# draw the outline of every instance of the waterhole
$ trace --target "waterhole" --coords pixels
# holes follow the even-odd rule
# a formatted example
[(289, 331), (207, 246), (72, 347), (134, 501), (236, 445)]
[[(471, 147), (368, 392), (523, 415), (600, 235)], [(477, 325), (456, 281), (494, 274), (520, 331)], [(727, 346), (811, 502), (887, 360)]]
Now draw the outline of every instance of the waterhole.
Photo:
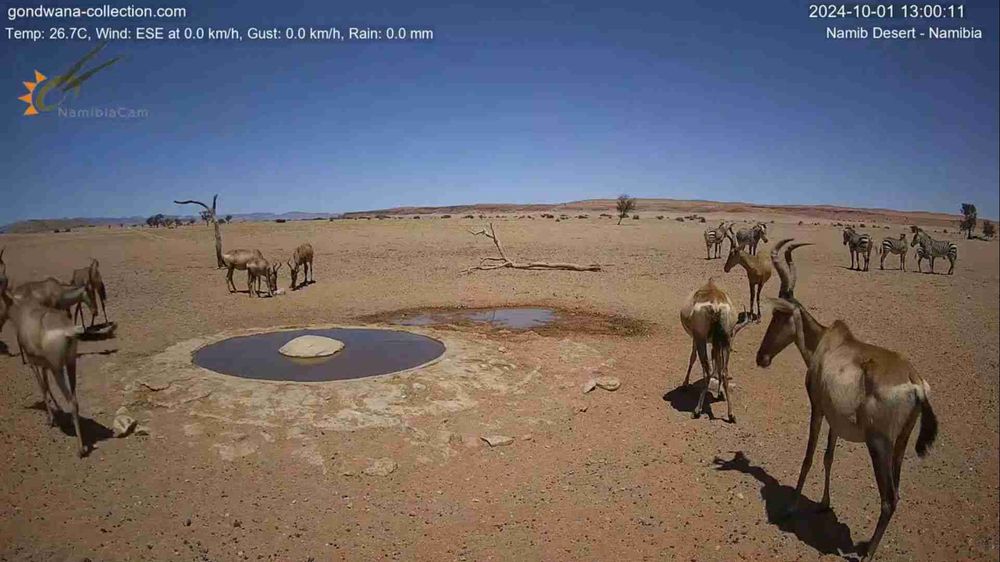
[[(218, 373), (256, 380), (313, 382), (356, 379), (402, 371), (423, 365), (441, 356), (445, 350), (444, 344), (433, 338), (398, 330), (347, 328), (308, 329), (272, 332), (231, 338), (203, 347), (195, 352), (193, 358), (195, 364)], [(344, 343), (343, 349), (332, 356), (312, 359), (290, 358), (277, 351), (291, 340), (304, 335), (324, 336)]]

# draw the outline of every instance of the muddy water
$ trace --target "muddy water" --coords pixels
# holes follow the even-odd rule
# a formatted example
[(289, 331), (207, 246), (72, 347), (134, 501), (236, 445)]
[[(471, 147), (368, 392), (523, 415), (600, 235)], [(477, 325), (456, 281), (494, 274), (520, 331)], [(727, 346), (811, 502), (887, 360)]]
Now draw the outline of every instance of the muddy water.
[(438, 311), (424, 312), (396, 318), (390, 321), (395, 324), (416, 326), (450, 324), (486, 324), (494, 327), (518, 330), (545, 326), (556, 320), (557, 314), (556, 310), (545, 308), (493, 308), (495, 309)]
[[(441, 356), (445, 350), (444, 344), (432, 338), (402, 331), (370, 329), (336, 329), (282, 331), (232, 338), (203, 347), (194, 353), (194, 364), (220, 373), (250, 379), (280, 381), (311, 382), (354, 379), (389, 373), (416, 367)], [(279, 354), (278, 349), (289, 341), (303, 335), (317, 335), (335, 339), (344, 343), (344, 349), (333, 356), (315, 359), (293, 359)]]

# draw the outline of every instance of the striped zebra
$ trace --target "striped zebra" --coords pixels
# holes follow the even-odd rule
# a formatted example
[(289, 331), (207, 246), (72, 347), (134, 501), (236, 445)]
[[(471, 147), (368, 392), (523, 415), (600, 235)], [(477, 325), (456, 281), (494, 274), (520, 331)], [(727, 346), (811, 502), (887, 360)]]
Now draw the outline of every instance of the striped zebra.
[[(852, 227), (848, 226), (843, 231), (843, 244), (849, 247), (852, 262), (851, 269), (867, 271), (869, 270), (870, 255), (872, 247), (872, 239), (868, 234), (858, 233)], [(862, 257), (864, 260), (864, 266), (862, 270), (861, 263)]]
[(718, 227), (706, 229), (704, 233), (704, 238), (706, 246), (706, 250), (708, 255), (707, 259), (713, 259), (711, 250), (714, 248), (715, 252), (715, 258), (719, 258), (723, 241), (727, 238), (725, 222), (723, 220)]
[(921, 266), (923, 259), (929, 259), (929, 255), (924, 251), (923, 247), (918, 245), (915, 250), (915, 255), (917, 262), (919, 272), (922, 272)]
[[(748, 248), (749, 254), (756, 255), (758, 245), (760, 241), (768, 242), (766, 235), (767, 225), (759, 222), (750, 228), (741, 229), (735, 233), (735, 238), (738, 250)], [(732, 235), (732, 226), (730, 226), (729, 231)]]
[[(958, 248), (956, 244), (946, 240), (935, 240), (928, 235), (925, 231), (917, 227), (912, 227), (914, 232), (911, 243), (911, 247), (919, 245), (918, 259), (922, 257), (928, 259), (930, 263), (931, 274), (934, 272), (934, 266), (935, 258), (940, 257), (947, 257), (950, 262), (950, 267), (947, 274), (952, 275), (958, 255)], [(920, 262), (918, 261), (918, 271)]]
[(898, 239), (889, 237), (885, 238), (882, 242), (880, 250), (881, 257), (880, 260), (880, 269), (884, 269), (884, 260), (891, 254), (899, 255), (900, 263), (900, 269), (906, 272), (905, 260), (906, 262), (907, 247), (905, 233), (901, 233)]

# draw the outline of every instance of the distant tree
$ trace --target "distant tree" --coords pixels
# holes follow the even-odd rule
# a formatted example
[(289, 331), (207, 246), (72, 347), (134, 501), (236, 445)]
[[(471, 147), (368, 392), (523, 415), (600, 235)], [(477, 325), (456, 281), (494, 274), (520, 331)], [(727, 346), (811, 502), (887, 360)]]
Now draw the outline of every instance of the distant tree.
[(985, 238), (992, 239), (996, 235), (995, 224), (989, 221), (984, 220), (982, 224), (982, 232)]
[(224, 221), (227, 225), (228, 224), (232, 221), (233, 215), (229, 214), (227, 214), (224, 219)]
[(155, 228), (165, 225), (165, 216), (162, 214), (157, 214), (147, 218), (146, 223), (149, 226)]
[(636, 201), (627, 194), (622, 194), (617, 198), (616, 207), (619, 219), (617, 224), (620, 225), (622, 220), (628, 216), (636, 207)]
[(974, 231), (977, 225), (977, 210), (975, 204), (963, 203), (961, 206), (961, 210), (963, 217), (962, 221), (960, 223), (960, 232), (962, 231), (966, 232), (967, 239), (971, 239), (973, 231)]
[(199, 212), (199, 217), (206, 225), (207, 226), (210, 224), (211, 220), (211, 212), (207, 210), (206, 210)]
[(196, 223), (196, 219), (194, 218), (189, 218), (188, 221), (188, 225), (193, 225)]

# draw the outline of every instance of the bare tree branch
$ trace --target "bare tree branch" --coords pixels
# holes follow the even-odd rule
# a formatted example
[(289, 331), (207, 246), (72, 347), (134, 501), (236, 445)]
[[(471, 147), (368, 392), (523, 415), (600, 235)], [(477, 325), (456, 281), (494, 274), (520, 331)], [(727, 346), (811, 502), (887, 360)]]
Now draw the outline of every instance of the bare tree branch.
[(545, 262), (518, 262), (510, 260), (505, 253), (495, 232), (494, 225), (490, 223), (489, 228), (476, 231), (468, 231), (475, 236), (482, 235), (492, 240), (500, 256), (484, 257), (480, 259), (480, 264), (462, 271), (467, 274), (476, 271), (487, 271), (507, 268), (525, 270), (558, 270), (581, 271), (601, 271), (600, 264), (583, 265), (560, 262), (553, 263)]
[(214, 194), (211, 207), (200, 201), (196, 200), (174, 200), (175, 204), (183, 205), (184, 204), (195, 204), (204, 208), (209, 215), (209, 217), (214, 227), (215, 244), (217, 263), (217, 267), (221, 268), (225, 266), (222, 257), (222, 249), (221, 234), (219, 224), (216, 213), (216, 209), (218, 194)]

